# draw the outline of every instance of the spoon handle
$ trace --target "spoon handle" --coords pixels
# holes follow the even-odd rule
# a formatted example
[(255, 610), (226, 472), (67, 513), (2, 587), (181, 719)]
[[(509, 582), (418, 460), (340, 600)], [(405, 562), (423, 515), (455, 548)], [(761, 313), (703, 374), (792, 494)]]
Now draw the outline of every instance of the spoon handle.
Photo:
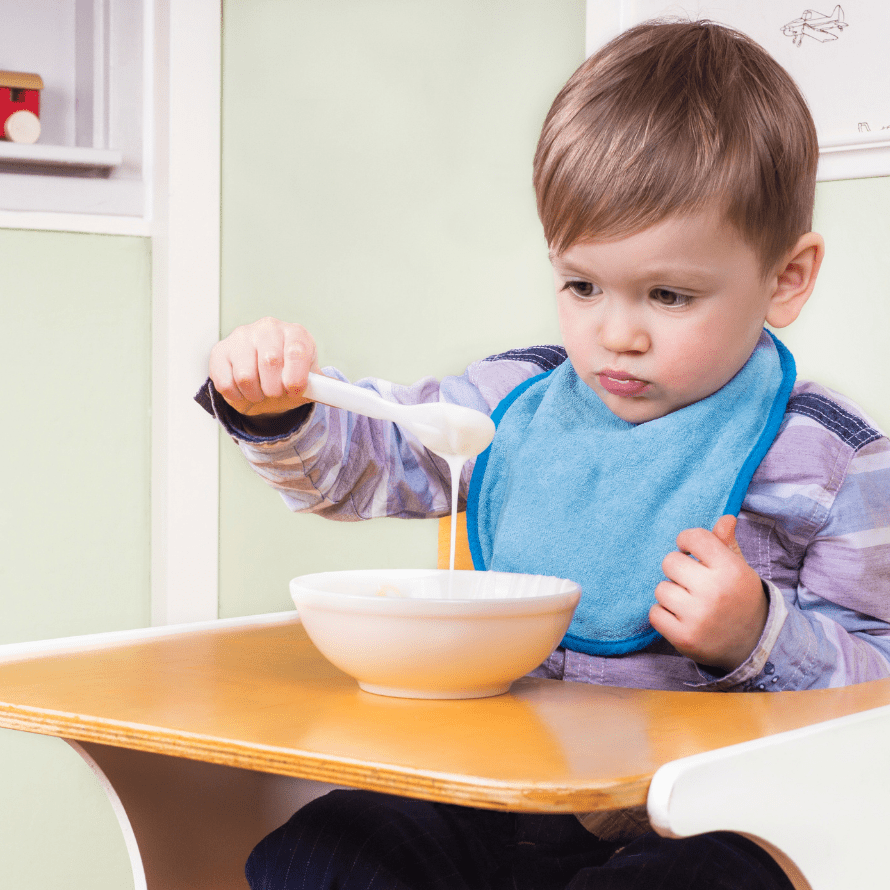
[(372, 391), (318, 374), (310, 373), (304, 395), (311, 400), (373, 418), (397, 422), (403, 418), (402, 406), (384, 399)]

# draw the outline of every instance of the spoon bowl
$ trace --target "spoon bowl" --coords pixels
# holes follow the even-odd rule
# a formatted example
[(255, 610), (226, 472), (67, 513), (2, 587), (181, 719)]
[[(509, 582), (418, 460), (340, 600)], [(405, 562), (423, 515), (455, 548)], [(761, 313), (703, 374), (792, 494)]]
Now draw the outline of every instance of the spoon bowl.
[(374, 418), (395, 422), (409, 431), (429, 450), (442, 457), (462, 457), (466, 460), (479, 454), (491, 443), (495, 432), (495, 425), (489, 416), (475, 409), (445, 402), (404, 405), (386, 400), (370, 390), (310, 372), (304, 395), (311, 400)]

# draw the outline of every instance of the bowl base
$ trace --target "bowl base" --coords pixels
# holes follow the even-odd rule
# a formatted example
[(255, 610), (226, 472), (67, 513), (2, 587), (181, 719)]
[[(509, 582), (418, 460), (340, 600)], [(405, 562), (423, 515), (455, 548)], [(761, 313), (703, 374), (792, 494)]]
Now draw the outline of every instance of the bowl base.
[(513, 683), (501, 684), (464, 690), (423, 690), (385, 686), (376, 684), (370, 684), (359, 681), (358, 684), (361, 689), (372, 694), (394, 697), (421, 699), (466, 699), (492, 697), (507, 693)]

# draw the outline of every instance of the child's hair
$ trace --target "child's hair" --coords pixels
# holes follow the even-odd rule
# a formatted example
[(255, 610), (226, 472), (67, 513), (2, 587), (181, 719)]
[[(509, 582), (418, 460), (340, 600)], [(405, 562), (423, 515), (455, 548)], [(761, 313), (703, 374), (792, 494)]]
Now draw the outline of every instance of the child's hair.
[(715, 199), (721, 202), (728, 218), (759, 255), (765, 275), (812, 225), (818, 147), (816, 129), (804, 98), (790, 76), (766, 51), (743, 33), (709, 22), (648, 21), (623, 33), (586, 61), (556, 97), (545, 122), (535, 157), (534, 181), (540, 217), (550, 249), (558, 254), (583, 240), (619, 238), (638, 232), (674, 214), (693, 211)]

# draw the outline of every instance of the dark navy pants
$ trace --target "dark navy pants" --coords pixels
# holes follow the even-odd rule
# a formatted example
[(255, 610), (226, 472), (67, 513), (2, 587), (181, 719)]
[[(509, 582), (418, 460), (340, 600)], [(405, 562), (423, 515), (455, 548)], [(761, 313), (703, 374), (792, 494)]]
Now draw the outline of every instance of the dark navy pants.
[(246, 874), (252, 890), (565, 890), (792, 890), (792, 886), (776, 863), (756, 845), (738, 835), (715, 833), (684, 839), (665, 839), (652, 832), (619, 849), (618, 845), (601, 841), (585, 830), (574, 816), (503, 813), (357, 791), (334, 791), (300, 809), (288, 822), (260, 842), (247, 861)]

